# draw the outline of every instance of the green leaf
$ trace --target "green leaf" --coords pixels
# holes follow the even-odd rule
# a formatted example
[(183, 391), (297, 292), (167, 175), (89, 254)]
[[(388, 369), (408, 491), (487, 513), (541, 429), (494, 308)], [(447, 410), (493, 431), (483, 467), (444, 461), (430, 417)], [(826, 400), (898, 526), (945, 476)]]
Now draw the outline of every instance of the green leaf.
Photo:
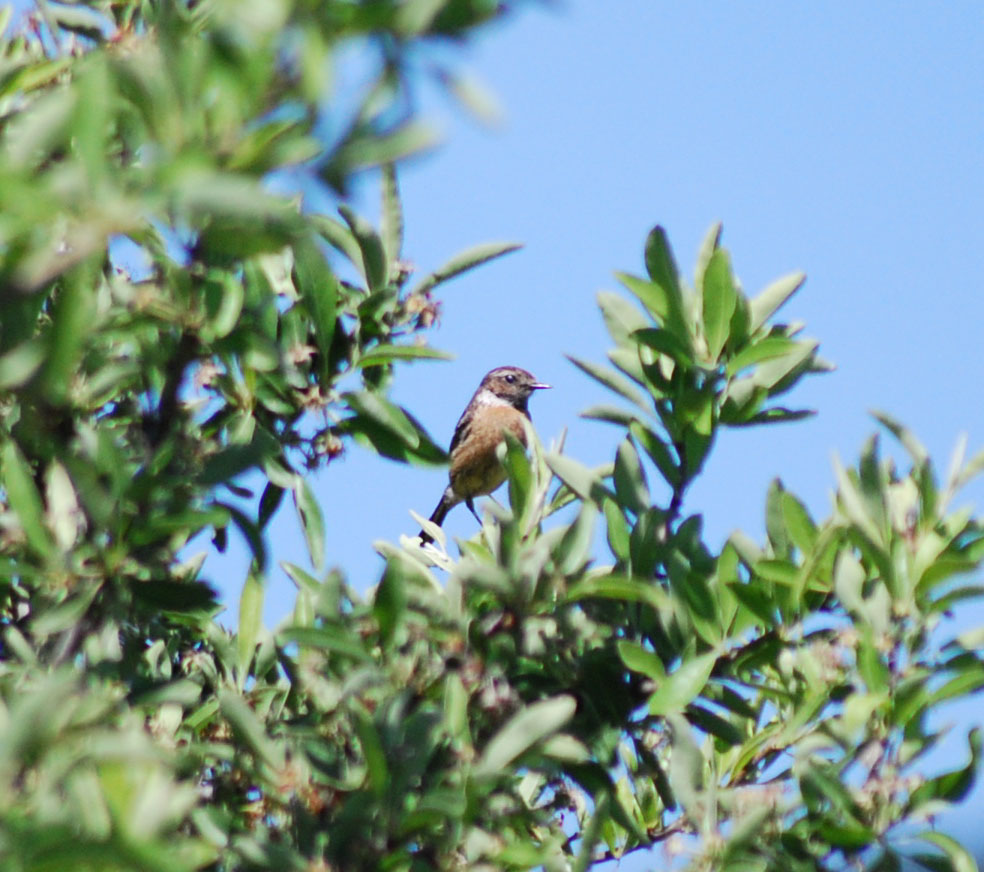
[(666, 680), (666, 671), (662, 660), (655, 652), (648, 650), (639, 644), (626, 640), (619, 640), (616, 645), (620, 657), (627, 668), (657, 681), (662, 682)]
[(573, 717), (577, 704), (572, 696), (562, 695), (530, 704), (511, 717), (501, 729), (488, 741), (478, 762), (473, 770), (475, 777), (482, 778), (497, 774), (539, 742), (556, 732)]
[(245, 293), (242, 280), (224, 271), (212, 271), (204, 284), (206, 312), (208, 318), (207, 329), (203, 330), (203, 338), (210, 342), (227, 336), (236, 326), (243, 308)]
[(651, 280), (675, 296), (680, 297), (679, 280), (679, 275), (666, 232), (663, 227), (657, 225), (648, 234), (644, 250), (644, 257), (647, 272)]
[[(214, 505), (215, 511), (225, 511), (242, 534), (249, 544), (255, 563), (261, 572), (265, 568), (267, 555), (265, 543), (258, 527), (251, 517), (237, 507), (217, 501)], [(221, 529), (221, 525), (217, 525), (216, 530)]]
[(477, 121), (491, 128), (497, 128), (503, 120), (504, 112), (494, 92), (490, 91), (483, 82), (470, 75), (464, 75), (452, 70), (442, 70), (440, 76), (441, 82), (465, 110)]
[(630, 347), (618, 346), (609, 350), (606, 356), (615, 367), (634, 381), (645, 387), (652, 393), (653, 378), (648, 377), (641, 360), (637, 346)]
[(742, 744), (746, 736), (741, 730), (728, 720), (697, 704), (692, 704), (686, 707), (686, 718), (692, 725), (716, 738), (727, 747), (734, 747)]
[(381, 238), (367, 221), (354, 213), (352, 209), (342, 203), (339, 207), (339, 212), (347, 223), (357, 242), (360, 250), (362, 271), (370, 290), (377, 291), (386, 286), (388, 272), (386, 255)]
[(409, 0), (398, 7), (394, 25), (397, 30), (406, 35), (416, 35), (430, 28), (436, 16), (446, 4), (448, 0)]
[(382, 208), (380, 234), (388, 268), (387, 282), (396, 280), (403, 245), (404, 233), (404, 223), (395, 164), (387, 164), (382, 167)]
[(797, 272), (786, 275), (773, 282), (750, 301), (750, 317), (749, 332), (753, 334), (802, 286), (806, 279), (805, 273)]
[(841, 508), (849, 520), (874, 544), (880, 544), (882, 538), (877, 521), (870, 516), (867, 504), (857, 486), (840, 462), (838, 458), (834, 457), (834, 469), (838, 487), (837, 495)]
[(781, 356), (764, 361), (755, 369), (751, 377), (753, 384), (757, 386), (769, 389), (770, 396), (780, 392), (778, 388), (788, 386), (780, 384), (808, 365), (815, 356), (818, 344), (815, 340), (802, 340), (794, 342), (792, 350)]
[[(692, 331), (685, 315), (683, 301), (678, 292), (674, 294), (658, 284), (644, 280), (623, 272), (616, 272), (616, 278), (646, 307), (653, 319), (677, 339), (687, 351), (688, 357), (691, 353)], [(628, 333), (650, 327), (641, 318), (637, 317), (625, 322)], [(606, 322), (614, 340), (620, 343), (624, 342), (611, 327), (610, 318), (606, 316)], [(599, 295), (599, 304), (603, 296)]]
[(274, 439), (267, 434), (265, 438), (257, 433), (249, 444), (232, 444), (209, 457), (197, 479), (199, 483), (208, 486), (230, 482), (250, 469), (261, 465), (264, 461), (273, 457), (279, 452), (279, 447)]
[(534, 496), (532, 467), (524, 445), (510, 431), (504, 431), (505, 441), (505, 450), (503, 465), (508, 475), (510, 505), (516, 517), (525, 523), (534, 508), (530, 498)]
[(471, 735), (468, 714), (468, 703), (469, 693), (465, 688), (460, 675), (456, 672), (449, 672), (446, 677), (444, 689), (443, 708), (445, 719), (450, 735), (454, 740), (467, 746), (471, 746)]
[(363, 267), (361, 250), (359, 244), (351, 230), (344, 224), (329, 216), (321, 215), (312, 215), (309, 220), (317, 228), (319, 233), (328, 243), (333, 248), (344, 255), (347, 260), (357, 269), (361, 272)]
[(708, 230), (703, 238), (698, 250), (695, 272), (695, 280), (697, 289), (702, 292), (705, 271), (713, 255), (719, 248), (723, 228), (721, 222), (715, 222)]
[(969, 696), (984, 688), (984, 670), (979, 662), (975, 660), (972, 665), (959, 672), (934, 691), (929, 698), (929, 704), (933, 705), (955, 698)]
[(132, 580), (129, 585), (132, 595), (137, 603), (156, 615), (162, 612), (175, 613), (190, 613), (204, 611), (211, 613), (217, 610), (217, 592), (207, 584), (201, 581), (181, 581), (165, 578), (145, 581)]
[[(32, 378), (44, 362), (47, 354), (45, 345), (37, 339), (24, 341), (0, 357), (0, 390), (7, 391), (21, 387)], [(8, 311), (5, 306), (4, 312)]]
[(360, 135), (354, 137), (341, 148), (326, 167), (329, 183), (336, 174), (343, 178), (359, 170), (395, 163), (435, 147), (440, 141), (439, 135), (431, 125), (418, 121), (409, 121), (386, 134), (370, 136)]
[[(47, 91), (31, 104), (30, 111), (22, 114), (17, 124), (11, 124), (6, 137), (5, 162), (9, 167), (26, 169), (43, 160), (63, 137), (65, 129), (69, 123), (78, 100), (78, 93), (70, 88), (56, 88)], [(51, 68), (53, 74), (62, 71)]]
[(600, 365), (568, 355), (568, 360), (589, 376), (601, 384), (645, 411), (647, 407), (642, 395), (631, 383), (616, 372)]
[(582, 418), (616, 424), (626, 428), (639, 419), (637, 413), (627, 411), (618, 406), (602, 404), (592, 406), (579, 413)]
[(260, 501), (258, 513), (258, 525), (261, 530), (265, 528), (267, 524), (279, 507), (286, 492), (284, 488), (277, 485), (272, 482), (268, 482), (263, 491)]
[(911, 794), (908, 805), (911, 810), (918, 810), (921, 805), (936, 800), (942, 800), (952, 803), (962, 802), (974, 785), (982, 750), (981, 728), (973, 727), (967, 736), (970, 753), (970, 759), (965, 767), (944, 774), (928, 780), (916, 788)]
[(402, 409), (392, 404), (374, 392), (362, 391), (355, 393), (342, 394), (342, 399), (357, 413), (365, 416), (391, 432), (410, 448), (416, 448), (420, 442), (420, 433)]
[(960, 469), (955, 471), (949, 479), (951, 493), (955, 493), (984, 471), (984, 450), (980, 450)]
[(614, 575), (603, 575), (592, 578), (588, 578), (571, 585), (567, 592), (567, 601), (573, 603), (588, 599), (609, 599), (624, 602), (643, 603), (659, 610), (668, 604), (668, 598), (665, 591), (653, 583), (626, 576)]
[(92, 286), (95, 282), (94, 272), (84, 264), (67, 272), (62, 279), (60, 291), (55, 298), (53, 310), (53, 322), (48, 349), (48, 354), (42, 373), (42, 382), (49, 402), (57, 405), (63, 402), (67, 397), (86, 338), (92, 325), (94, 309)]
[(599, 838), (603, 823), (608, 820), (612, 798), (610, 791), (605, 791), (595, 796), (595, 807), (586, 825), (580, 834), (580, 842), (577, 855), (572, 866), (570, 866), (571, 872), (586, 872), (593, 863), (594, 850)]
[(816, 414), (815, 410), (806, 409), (800, 410), (793, 410), (783, 407), (772, 407), (761, 411), (749, 417), (741, 423), (747, 425), (781, 423), (786, 423), (802, 420)]
[(394, 360), (413, 360), (432, 359), (449, 360), (453, 359), (454, 355), (424, 345), (401, 345), (381, 344), (373, 347), (359, 358), (356, 365), (360, 368), (390, 364)]
[(383, 797), (390, 782), (389, 771), (386, 755), (377, 726), (373, 722), (367, 712), (357, 711), (354, 724), (365, 762), (370, 786), (374, 794), (378, 797)]
[(559, 571), (566, 575), (573, 575), (583, 570), (591, 559), (591, 550), (595, 535), (595, 523), (597, 516), (597, 510), (593, 503), (582, 503), (576, 519), (566, 530), (556, 553)]
[(44, 521), (44, 508), (31, 469), (17, 445), (12, 441), (7, 441), (0, 452), (0, 460), (2, 464), (3, 483), (8, 502), (16, 515), (30, 547), (41, 557), (46, 557), (54, 550), (54, 544)]
[(344, 628), (331, 625), (321, 627), (289, 626), (278, 632), (278, 639), (284, 643), (294, 643), (300, 646), (327, 651), (366, 664), (372, 663), (373, 659), (360, 640)]
[(295, 285), (310, 316), (319, 352), (320, 372), (322, 379), (327, 380), (332, 377), (330, 352), (337, 318), (338, 292), (337, 280), (313, 238), (296, 241), (293, 246), (294, 265), (293, 270)]
[[(782, 496), (785, 492), (780, 479), (773, 479), (769, 486), (766, 501), (766, 531), (774, 553), (779, 560), (784, 561), (790, 556), (790, 542), (785, 525), (785, 521), (782, 512)], [(755, 571), (759, 571), (758, 566)]]
[(660, 473), (671, 487), (676, 488), (682, 481), (683, 473), (674, 453), (668, 444), (655, 433), (641, 422), (633, 422), (630, 426), (630, 432), (643, 448), (655, 464)]
[(613, 499), (604, 500), (603, 507), (606, 521), (607, 539), (612, 552), (621, 563), (627, 562), (630, 556), (630, 531), (624, 515), (617, 503)]
[(303, 479), (298, 479), (293, 489), (294, 500), (312, 564), (317, 570), (322, 567), (324, 560), (324, 549), (325, 531), (324, 518), (320, 507), (308, 483)]
[(284, 750), (267, 735), (264, 725), (257, 715), (247, 704), (244, 698), (237, 693), (220, 689), (218, 696), (220, 710), (239, 739), (254, 752), (269, 766), (278, 771), (284, 767)]
[(707, 817), (700, 813), (704, 802), (704, 758), (687, 721), (676, 712), (667, 717), (671, 728), (670, 735), (672, 753), (669, 762), (668, 780), (672, 788), (675, 798), (699, 827)]
[(621, 504), (638, 513), (650, 507), (650, 496), (646, 480), (646, 476), (637, 452), (631, 440), (626, 438), (619, 446), (617, 450), (613, 476), (614, 480), (616, 495)]
[(62, 601), (58, 605), (49, 608), (39, 614), (30, 622), (30, 635), (37, 639), (43, 639), (54, 634), (63, 632), (72, 626), (77, 626), (89, 609), (95, 597), (102, 588), (102, 584), (89, 584), (81, 592)]
[(396, 631), (403, 621), (408, 599), (406, 588), (406, 580), (398, 560), (389, 560), (381, 580), (376, 589), (373, 599), (372, 611), (379, 627), (380, 641), (384, 646), (388, 646), (393, 642)]
[(661, 682), (649, 701), (649, 714), (665, 716), (680, 713), (701, 694), (709, 678), (717, 660), (717, 653), (713, 651), (692, 658), (685, 662), (676, 670), (668, 675), (665, 681)]
[(262, 579), (250, 571), (243, 586), (240, 600), (237, 642), (238, 666), (238, 686), (241, 692), (245, 686), (251, 664), (262, 627), (262, 619), (264, 596), (264, 587)]
[(913, 462), (917, 467), (929, 461), (929, 455), (926, 449), (913, 433), (892, 417), (883, 412), (873, 411), (873, 415), (885, 428), (889, 430), (906, 450)]
[(677, 335), (664, 328), (646, 328), (635, 331), (632, 335), (639, 343), (657, 352), (668, 356), (683, 366), (693, 365), (693, 358), (689, 344), (679, 339)]
[(704, 274), (702, 299), (703, 303), (702, 317), (705, 339), (707, 343), (709, 359), (716, 362), (728, 340), (731, 320), (737, 304), (737, 293), (728, 255), (725, 250), (719, 249), (712, 255)]
[(786, 529), (793, 543), (803, 555), (809, 555), (817, 541), (818, 530), (805, 506), (795, 495), (788, 491), (783, 491), (781, 498), (781, 510)]
[(597, 301), (607, 328), (611, 337), (622, 350), (628, 350), (637, 359), (637, 344), (632, 336), (635, 331), (652, 326), (633, 303), (618, 294), (603, 291), (597, 294)]
[(836, 823), (839, 827), (836, 837), (846, 841), (836, 843), (851, 847), (866, 843), (874, 838), (874, 833), (863, 823), (864, 815), (860, 809), (849, 787), (842, 782), (834, 766), (821, 761), (804, 761), (800, 779), (801, 788), (808, 806), (821, 807), (828, 802), (833, 811), (838, 812)]
[(567, 456), (551, 452), (545, 456), (545, 460), (550, 469), (570, 488), (582, 499), (598, 501), (605, 496), (613, 496), (604, 485), (599, 471), (591, 469)]
[(421, 280), (412, 290), (411, 294), (419, 294), (424, 293), (445, 282), (477, 266), (522, 248), (520, 243), (504, 242), (495, 242), (474, 246), (457, 255), (441, 267)]
[(730, 377), (734, 377), (742, 371), (763, 361), (775, 359), (787, 355), (796, 345), (795, 341), (783, 336), (770, 336), (754, 342), (745, 347), (727, 362), (725, 372)]
[(978, 872), (978, 867), (972, 855), (952, 837), (939, 832), (929, 831), (919, 834), (919, 838), (932, 844), (942, 850), (946, 857), (950, 861), (953, 872)]
[(390, 403), (379, 395), (370, 391), (343, 394), (342, 398), (356, 414), (342, 423), (338, 431), (360, 434), (382, 455), (405, 461), (413, 460), (418, 462), (440, 464), (447, 462), (447, 453), (431, 439), (416, 420), (401, 408)]

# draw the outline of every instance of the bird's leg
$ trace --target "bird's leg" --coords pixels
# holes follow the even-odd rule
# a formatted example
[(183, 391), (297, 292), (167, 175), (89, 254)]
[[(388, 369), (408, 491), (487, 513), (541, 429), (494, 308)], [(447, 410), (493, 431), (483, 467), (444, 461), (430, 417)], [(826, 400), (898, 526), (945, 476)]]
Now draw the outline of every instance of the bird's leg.
[(469, 497), (465, 499), (465, 503), (467, 507), (471, 512), (476, 519), (481, 525), (482, 519), (478, 514), (474, 506), (473, 499)]

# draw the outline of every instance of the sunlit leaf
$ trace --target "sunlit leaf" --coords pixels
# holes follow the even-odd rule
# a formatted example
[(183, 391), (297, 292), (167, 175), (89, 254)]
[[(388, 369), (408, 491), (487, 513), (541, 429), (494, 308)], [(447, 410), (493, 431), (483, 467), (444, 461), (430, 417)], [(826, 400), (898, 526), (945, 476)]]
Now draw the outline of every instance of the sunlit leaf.
[(306, 480), (298, 480), (293, 490), (295, 504), (304, 535), (312, 565), (317, 569), (322, 567), (324, 560), (324, 548), (325, 532), (324, 517), (319, 504), (310, 486)]
[(238, 638), (237, 645), (239, 660), (239, 685), (240, 691), (244, 687), (262, 626), (264, 587), (262, 580), (251, 572), (245, 580), (240, 597)]
[(710, 360), (716, 361), (729, 337), (729, 328), (737, 303), (737, 292), (731, 270), (729, 257), (723, 249), (718, 249), (712, 256), (704, 272), (702, 298), (703, 306), (702, 310), (704, 334)]
[(18, 521), (32, 549), (40, 556), (47, 556), (53, 549), (53, 544), (49, 532), (44, 524), (44, 512), (40, 494), (34, 480), (33, 474), (18, 446), (12, 441), (6, 441), (0, 451), (0, 462), (2, 466), (3, 484), (9, 503), (16, 513)]
[(477, 266), (517, 250), (522, 247), (519, 243), (507, 242), (488, 243), (472, 247), (454, 257), (440, 268), (424, 278), (411, 290), (411, 294), (422, 294), (447, 281)]
[(752, 334), (759, 329), (804, 283), (806, 279), (805, 273), (796, 272), (778, 279), (769, 285), (758, 295), (750, 301), (750, 320), (749, 329)]
[(709, 652), (687, 661), (661, 681), (649, 700), (648, 709), (651, 714), (664, 716), (681, 712), (691, 702), (699, 696), (707, 682), (717, 660), (717, 653)]
[(574, 697), (562, 695), (549, 699), (540, 701), (527, 706), (516, 714), (488, 741), (474, 770), (474, 775), (479, 778), (496, 774), (539, 742), (554, 733), (570, 720), (576, 708)]

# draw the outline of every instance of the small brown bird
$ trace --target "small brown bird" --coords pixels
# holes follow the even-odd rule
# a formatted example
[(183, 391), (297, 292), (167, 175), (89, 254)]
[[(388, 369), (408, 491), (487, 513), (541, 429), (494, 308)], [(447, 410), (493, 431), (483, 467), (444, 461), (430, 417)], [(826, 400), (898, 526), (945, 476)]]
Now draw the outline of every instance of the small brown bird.
[[(440, 525), (453, 506), (464, 502), (477, 518), (473, 498), (491, 493), (505, 481), (506, 473), (496, 454), (497, 446), (505, 440), (504, 432), (508, 430), (526, 446), (525, 422), (529, 421), (528, 400), (534, 391), (549, 388), (548, 384), (538, 383), (532, 374), (518, 367), (503, 366), (492, 370), (486, 375), (457, 423), (450, 447), (449, 484), (429, 520)], [(422, 530), (419, 535), (423, 545), (433, 541), (433, 537)]]

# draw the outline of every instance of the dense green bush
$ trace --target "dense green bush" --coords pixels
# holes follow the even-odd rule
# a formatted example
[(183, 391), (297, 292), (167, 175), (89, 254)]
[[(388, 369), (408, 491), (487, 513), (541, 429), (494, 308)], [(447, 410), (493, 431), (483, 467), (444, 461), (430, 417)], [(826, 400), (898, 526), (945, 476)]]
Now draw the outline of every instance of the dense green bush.
[[(408, 463), (442, 463), (445, 452), (386, 393), (401, 360), (440, 355), (418, 340), (434, 318), (436, 285), (511, 248), (481, 245), (415, 282), (401, 259), (402, 224), (394, 165), (433, 140), (410, 110), (420, 54), (435, 40), (462, 37), (503, 10), (492, 0), (105, 2), (40, 6), (45, 15), (7, 26), (0, 63), (0, 856), (9, 870), (197, 870), (576, 869), (658, 843), (690, 853), (693, 869), (898, 869), (903, 855), (931, 870), (976, 868), (965, 848), (931, 828), (931, 816), (968, 793), (978, 765), (980, 738), (972, 731), (966, 767), (928, 777), (920, 760), (937, 743), (928, 719), (939, 705), (984, 687), (979, 634), (947, 634), (947, 610), (980, 589), (958, 584), (984, 557), (980, 520), (949, 503), (984, 461), (957, 458), (942, 481), (916, 438), (887, 416), (880, 421), (912, 461), (898, 471), (871, 439), (855, 469), (837, 469), (837, 509), (821, 522), (777, 482), (766, 496), (766, 543), (736, 535), (716, 554), (682, 503), (722, 428), (791, 420), (803, 415), (777, 401), (806, 375), (824, 369), (813, 342), (773, 318), (803, 277), (784, 277), (750, 299), (740, 289), (714, 227), (698, 255), (694, 287), (683, 282), (661, 228), (645, 240), (645, 276), (619, 275), (628, 295), (602, 294), (599, 305), (613, 341), (609, 365), (573, 361), (612, 392), (614, 403), (585, 412), (624, 434), (611, 466), (592, 470), (560, 452), (506, 446), (510, 502), (452, 559), (442, 538), (424, 550), (415, 539), (384, 547), (385, 572), (365, 598), (325, 567), (322, 514), (303, 475), (358, 442)], [(293, 500), (316, 574), (284, 563), (299, 592), (291, 621), (274, 635), (259, 618), (270, 559), (263, 530), (286, 496)], [(222, 548), (234, 527), (253, 552), (235, 635), (216, 624), (216, 595), (182, 547), (204, 531)], [(271, 173), (289, 168), (337, 193), (340, 217), (311, 214), (267, 185)], [(356, 45), (378, 74), (360, 99), (331, 92), (332, 58)], [(380, 167), (384, 218), (376, 229), (344, 205), (354, 173)], [(264, 487), (254, 496), (238, 483), (248, 470)]]

